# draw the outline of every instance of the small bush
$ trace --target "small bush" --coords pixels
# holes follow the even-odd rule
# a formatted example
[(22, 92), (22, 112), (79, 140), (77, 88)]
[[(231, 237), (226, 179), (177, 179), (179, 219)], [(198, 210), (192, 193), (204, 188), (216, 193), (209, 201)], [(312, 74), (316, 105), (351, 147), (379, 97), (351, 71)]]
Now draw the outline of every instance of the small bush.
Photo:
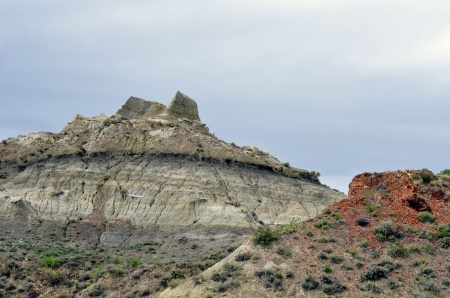
[(371, 264), (367, 267), (367, 271), (360, 276), (360, 278), (361, 282), (370, 281), (376, 281), (385, 278), (387, 278), (389, 271), (389, 270), (383, 267)]
[(397, 288), (398, 286), (394, 279), (389, 278), (387, 281), (387, 285), (389, 289), (393, 290)]
[(339, 264), (343, 262), (344, 261), (344, 257), (342, 255), (332, 254), (330, 256), (330, 262), (334, 264)]
[(169, 282), (170, 281), (172, 280), (172, 276), (170, 275), (165, 275), (167, 276), (163, 276), (159, 281), (160, 286), (165, 287), (167, 287)]
[(286, 272), (286, 278), (290, 278), (288, 279), (294, 278), (294, 272), (290, 270)]
[(55, 268), (59, 267), (60, 263), (60, 262), (59, 258), (51, 256), (43, 256), (39, 261), (39, 265), (43, 267), (51, 268)]
[(105, 182), (111, 178), (111, 174), (109, 173), (105, 173), (102, 178)]
[(135, 267), (141, 264), (142, 264), (142, 262), (139, 257), (136, 257), (132, 259), (129, 262), (129, 264), (133, 267)]
[(382, 289), (374, 282), (369, 281), (364, 283), (361, 289), (364, 291), (369, 292), (371, 292), (375, 294), (380, 294), (382, 293)]
[(326, 273), (330, 273), (332, 272), (332, 268), (330, 264), (325, 265), (323, 267), (323, 271)]
[(330, 226), (329, 222), (325, 219), (321, 220), (320, 220), (314, 223), (314, 227), (324, 230), (328, 230), (330, 227)]
[(322, 243), (336, 242), (336, 239), (334, 238), (320, 237), (322, 238), (317, 239), (317, 242)]
[(435, 220), (435, 216), (431, 213), (427, 211), (423, 211), (425, 212), (420, 212), (417, 216), (417, 218), (420, 222), (425, 223), (433, 223)]
[(425, 243), (422, 247), (422, 249), (423, 251), (432, 255), (434, 255), (436, 251), (436, 246), (434, 244), (430, 243)]
[(431, 282), (426, 283), (424, 286), (424, 290), (433, 294), (436, 295), (439, 293), (439, 289), (438, 288), (434, 283), (430, 281)]
[(370, 223), (370, 221), (368, 219), (364, 218), (358, 218), (356, 221), (356, 223), (360, 226), (364, 227), (369, 225)]
[(277, 254), (286, 258), (290, 258), (292, 256), (292, 252), (291, 251), (288, 247), (284, 247), (280, 246), (277, 250)]
[(332, 295), (339, 294), (345, 291), (346, 290), (346, 286), (342, 285), (339, 280), (328, 275), (323, 275), (321, 278), (322, 283), (324, 284), (322, 287), (323, 292), (328, 295)]
[(278, 237), (276, 232), (274, 231), (269, 227), (260, 227), (254, 232), (253, 236), (252, 241), (254, 245), (260, 245), (265, 248), (267, 248), (271, 247), (273, 241), (275, 241)]
[(450, 237), (445, 237), (441, 239), (439, 239), (439, 243), (442, 245), (440, 246), (446, 249), (450, 247)]
[(405, 232), (409, 233), (413, 233), (414, 234), (418, 233), (418, 228), (416, 227), (414, 227), (407, 225), (405, 227)]
[(319, 288), (320, 284), (319, 282), (314, 279), (315, 278), (311, 276), (307, 276), (307, 277), (303, 279), (301, 283), (301, 287), (306, 291), (311, 291), (316, 289)]
[(385, 221), (379, 226), (374, 228), (375, 238), (380, 241), (392, 241), (396, 239), (397, 238), (401, 238), (402, 236), (401, 232), (394, 228), (394, 224), (390, 221)]
[(235, 260), (239, 262), (247, 261), (251, 259), (252, 255), (252, 254), (248, 252), (244, 252), (242, 253), (241, 253), (237, 255), (236, 254)]
[(417, 271), (417, 275), (431, 278), (435, 278), (436, 276), (435, 272), (432, 268), (426, 267), (422, 267)]
[(96, 284), (92, 286), (88, 293), (88, 296), (93, 297), (98, 297), (102, 295), (105, 291), (104, 287), (100, 284)]
[(328, 255), (326, 253), (322, 252), (320, 252), (317, 257), (319, 258), (317, 259), (324, 260), (328, 259)]
[(442, 278), (441, 282), (443, 286), (448, 287), (450, 287), (450, 280), (447, 278)]
[(110, 274), (112, 276), (118, 278), (116, 277), (121, 277), (125, 275), (125, 273), (123, 265), (117, 265), (119, 266), (114, 266), (108, 269), (108, 271)]
[(173, 279), (182, 279), (186, 276), (184, 276), (184, 272), (183, 271), (178, 269), (175, 269), (171, 271), (171, 275)]
[(428, 184), (433, 180), (434, 176), (434, 174), (430, 171), (426, 169), (423, 169), (419, 174), (424, 184)]
[(450, 237), (450, 226), (447, 224), (439, 224), (436, 228), (437, 231), (436, 236), (437, 238), (441, 238)]
[(168, 280), (167, 286), (173, 289), (173, 288), (177, 287), (179, 283), (177, 282), (179, 281), (174, 280), (170, 280), (169, 282)]
[(414, 243), (415, 244), (411, 244), (408, 249), (409, 252), (412, 253), (420, 254), (421, 253), (421, 249), (419, 245)]
[(394, 258), (401, 257), (406, 257), (408, 253), (408, 249), (405, 247), (401, 245), (395, 245), (397, 246), (392, 246), (388, 248), (388, 255)]

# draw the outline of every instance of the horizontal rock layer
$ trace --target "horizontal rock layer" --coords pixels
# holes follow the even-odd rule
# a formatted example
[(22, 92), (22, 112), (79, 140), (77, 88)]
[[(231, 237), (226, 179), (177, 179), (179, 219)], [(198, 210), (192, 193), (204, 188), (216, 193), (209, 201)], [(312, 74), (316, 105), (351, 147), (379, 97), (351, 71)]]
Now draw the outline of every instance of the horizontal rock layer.
[(260, 167), (240, 164), (225, 164), (215, 160), (195, 161), (182, 156), (167, 155), (117, 156), (102, 155), (86, 159), (76, 156), (52, 159), (34, 164), (19, 174), (3, 187), (0, 197), (2, 217), (15, 216), (25, 216), (32, 218), (72, 221), (91, 219), (120, 220), (136, 226), (159, 225), (218, 225), (242, 227), (252, 227), (261, 222), (268, 224), (287, 223), (292, 217), (307, 218), (314, 215), (327, 205), (340, 198), (340, 194), (321, 185), (302, 180), (289, 178)]

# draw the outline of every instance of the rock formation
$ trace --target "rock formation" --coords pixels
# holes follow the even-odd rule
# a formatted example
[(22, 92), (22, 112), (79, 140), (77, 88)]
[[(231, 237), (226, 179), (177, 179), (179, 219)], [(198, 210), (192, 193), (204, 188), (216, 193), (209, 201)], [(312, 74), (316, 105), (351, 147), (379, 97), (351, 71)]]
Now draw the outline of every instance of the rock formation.
[(156, 236), (157, 231), (177, 231), (187, 227), (199, 235), (206, 231), (216, 235), (226, 234), (243, 235), (263, 224), (280, 224), (289, 222), (292, 218), (307, 219), (319, 213), (323, 208), (341, 198), (342, 194), (319, 183), (316, 177), (308, 171), (294, 168), (282, 163), (266, 152), (250, 146), (240, 147), (224, 142), (208, 132), (207, 127), (201, 123), (196, 102), (178, 91), (169, 106), (131, 97), (114, 116), (102, 115), (90, 118), (79, 115), (59, 133), (35, 133), (6, 140), (0, 145), (0, 173), (4, 173), (0, 183), (0, 222), (2, 226), (17, 230), (22, 233), (38, 232), (44, 234), (49, 232), (49, 223), (53, 223), (52, 233), (58, 233), (74, 241), (112, 246), (126, 245), (138, 241), (146, 232)]
[(127, 101), (117, 113), (119, 115), (129, 118), (149, 118), (167, 120), (171, 121), (185, 118), (191, 121), (196, 121), (200, 122), (200, 119), (196, 102), (192, 99), (178, 91), (168, 107), (160, 103), (145, 100), (135, 97), (130, 97)]

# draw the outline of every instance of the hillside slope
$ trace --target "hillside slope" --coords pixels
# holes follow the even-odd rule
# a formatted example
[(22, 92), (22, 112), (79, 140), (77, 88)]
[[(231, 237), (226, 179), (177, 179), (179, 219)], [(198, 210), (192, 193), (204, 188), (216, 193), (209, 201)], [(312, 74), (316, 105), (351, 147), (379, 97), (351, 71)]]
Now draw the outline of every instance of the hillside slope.
[(160, 297), (325, 297), (329, 296), (346, 297), (450, 297), (450, 256), (448, 252), (450, 245), (450, 209), (448, 203), (450, 199), (450, 169), (436, 175), (427, 170), (414, 171), (410, 170), (382, 173), (366, 173), (356, 176), (351, 183), (348, 197), (332, 205), (317, 217), (305, 223), (293, 222), (273, 230), (261, 230), (252, 239), (260, 244), (268, 244), (266, 248), (248, 242), (226, 258), (193, 279), (173, 288), (167, 288)]

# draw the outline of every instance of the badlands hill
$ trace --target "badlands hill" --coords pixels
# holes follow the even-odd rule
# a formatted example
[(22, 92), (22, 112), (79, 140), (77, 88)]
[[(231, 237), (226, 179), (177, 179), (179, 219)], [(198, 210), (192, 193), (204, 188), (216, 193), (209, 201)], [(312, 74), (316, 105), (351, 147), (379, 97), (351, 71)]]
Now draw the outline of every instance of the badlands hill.
[[(169, 106), (132, 97), (113, 116), (101, 115), (90, 118), (78, 115), (60, 133), (36, 132), (2, 141), (0, 145), (0, 221), (3, 258), (15, 260), (13, 264), (3, 265), (4, 275), (0, 281), (0, 288), (6, 293), (51, 297), (63, 292), (70, 296), (89, 296), (101, 287), (103, 295), (123, 296), (138, 281), (131, 279), (120, 285), (114, 284), (114, 278), (131, 275), (134, 269), (129, 264), (133, 257), (139, 259), (139, 264), (159, 264), (141, 270), (141, 275), (146, 274), (148, 290), (142, 290), (143, 295), (156, 295), (168, 285), (158, 279), (174, 267), (176, 262), (207, 262), (191, 272), (179, 264), (185, 277), (211, 265), (246, 240), (259, 227), (286, 224), (294, 220), (306, 220), (319, 214), (329, 205), (342, 198), (343, 194), (320, 184), (317, 173), (295, 168), (279, 161), (267, 152), (252, 146), (240, 147), (216, 138), (201, 121), (195, 101), (178, 91)], [(31, 281), (26, 281), (25, 275), (30, 276)]]
[(295, 222), (272, 229), (261, 229), (254, 234), (253, 241), (244, 244), (223, 260), (192, 279), (186, 280), (176, 287), (166, 289), (159, 297), (443, 297), (450, 297), (450, 208), (450, 168), (436, 175), (425, 169), (377, 173), (365, 173), (356, 176), (350, 184), (348, 197), (330, 206), (316, 217), (305, 222)]

